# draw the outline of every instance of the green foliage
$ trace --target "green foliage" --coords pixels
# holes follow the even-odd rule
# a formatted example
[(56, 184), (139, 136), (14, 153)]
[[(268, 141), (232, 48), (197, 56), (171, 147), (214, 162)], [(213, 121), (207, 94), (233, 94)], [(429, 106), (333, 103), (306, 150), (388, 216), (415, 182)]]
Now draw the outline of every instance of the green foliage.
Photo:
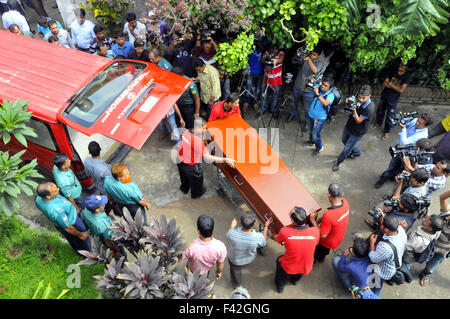
[[(49, 298), (76, 299), (93, 299), (98, 297), (98, 293), (95, 287), (95, 282), (92, 276), (103, 272), (103, 267), (99, 265), (87, 268), (81, 268), (81, 288), (72, 288), (63, 295), (59, 296), (59, 292), (63, 292), (67, 288), (67, 277), (72, 274), (66, 271), (68, 266), (76, 263), (82, 259), (73, 253), (72, 249), (68, 243), (60, 240), (60, 233), (41, 230), (31, 230), (21, 220), (14, 216), (9, 216), (0, 213), (0, 233), (3, 237), (0, 241), (0, 287), (6, 285), (5, 293), (0, 293), (0, 299), (30, 299), (35, 294), (39, 282), (51, 283), (51, 291), (48, 296)], [(45, 290), (41, 290), (36, 294), (36, 298), (42, 298)]]
[(135, 7), (135, 1), (131, 0), (86, 0), (86, 2), (81, 4), (81, 7), (91, 12), (94, 18), (100, 21), (105, 24), (106, 28), (107, 34), (111, 35), (115, 33), (120, 30), (124, 22), (124, 15), (128, 8)]
[[(50, 294), (52, 290), (51, 284), (49, 283), (45, 290), (40, 298), (38, 296), (38, 295), (40, 291), (44, 286), (44, 281), (41, 280), (39, 283), (37, 288), (31, 299), (51, 299), (53, 298), (50, 298)], [(70, 290), (66, 289), (63, 289), (61, 292), (55, 299), (60, 299)]]
[(399, 14), (398, 25), (391, 30), (391, 34), (407, 33), (412, 34), (428, 34), (435, 36), (440, 29), (437, 23), (443, 24), (448, 23), (448, 19), (449, 13), (447, 12), (448, 4), (446, 0), (402, 0), (398, 9)]
[(234, 40), (232, 44), (226, 43), (222, 43), (219, 45), (219, 49), (214, 57), (217, 62), (219, 63), (220, 67), (230, 75), (234, 74), (240, 70), (246, 67), (248, 63), (248, 57), (253, 51), (254, 34), (248, 36), (244, 33), (240, 33), (236, 39)]
[(30, 136), (37, 137), (36, 133), (30, 128), (26, 126), (26, 122), (30, 120), (32, 114), (26, 110), (29, 102), (18, 99), (17, 101), (11, 102), (4, 100), (0, 107), (0, 136), (2, 137), (4, 144), (8, 144), (13, 135), (21, 144), (23, 144), (26, 148), (27, 144), (25, 136)]

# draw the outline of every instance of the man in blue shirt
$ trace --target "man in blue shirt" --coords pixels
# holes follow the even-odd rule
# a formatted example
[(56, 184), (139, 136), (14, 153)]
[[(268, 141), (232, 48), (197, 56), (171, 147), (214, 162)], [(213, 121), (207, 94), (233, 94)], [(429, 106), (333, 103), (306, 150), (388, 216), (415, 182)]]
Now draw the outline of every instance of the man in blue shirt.
[[(427, 138), (428, 134), (428, 127), (432, 125), (433, 121), (429, 113), (422, 113), (418, 119), (414, 119), (404, 125), (400, 123), (398, 124), (401, 128), (397, 142), (397, 146), (398, 145), (414, 144), (421, 139)], [(376, 188), (380, 188), (388, 179), (392, 179), (398, 174), (401, 169), (403, 165), (403, 160), (398, 156), (391, 159), (388, 169), (384, 171), (377, 181), (374, 186)]]
[[(243, 97), (244, 104), (242, 109), (245, 109), (249, 106), (245, 104), (252, 103), (255, 110), (258, 108), (256, 104), (261, 91), (261, 87), (263, 79), (264, 73), (264, 66), (261, 61), (263, 54), (263, 45), (261, 39), (255, 39), (256, 47), (253, 52), (249, 55), (248, 62), (250, 72), (247, 78), (247, 91)], [(253, 97), (248, 93), (249, 92), (253, 93)]]
[(52, 182), (39, 183), (37, 190), (37, 195), (35, 201), (36, 206), (54, 225), (57, 229), (67, 240), (75, 252), (79, 250), (85, 250), (92, 251), (91, 244), (87, 230), (85, 225), (78, 215), (77, 211), (70, 201), (59, 194), (59, 188)]
[(95, 36), (93, 29), (95, 25), (90, 21), (85, 19), (85, 14), (86, 16), (85, 10), (81, 8), (76, 8), (74, 12), (76, 19), (70, 26), (72, 38), (73, 43), (78, 50), (89, 53), (89, 47), (92, 41), (94, 40)]
[[(44, 40), (46, 35), (51, 32), (48, 22), (52, 20), (52, 19), (48, 17), (41, 16), (38, 18), (38, 22), (37, 27), (39, 35), (42, 40)], [(59, 29), (64, 29), (58, 21), (55, 21)]]
[(344, 149), (332, 166), (332, 170), (336, 171), (340, 168), (341, 164), (346, 158), (358, 157), (362, 154), (357, 146), (356, 146), (360, 139), (368, 132), (369, 124), (375, 110), (375, 106), (371, 99), (371, 87), (368, 85), (363, 85), (359, 90), (356, 98), (359, 105), (354, 107), (345, 127), (343, 133), (341, 140), (344, 145)]
[(363, 288), (368, 286), (368, 279), (371, 273), (369, 270), (369, 266), (371, 262), (368, 256), (369, 247), (367, 241), (362, 238), (356, 238), (353, 242), (353, 246), (345, 250), (342, 256), (335, 256), (332, 260), (332, 265), (334, 270), (346, 288), (351, 291), (352, 286), (362, 287)]
[[(328, 112), (331, 104), (334, 100), (335, 96), (332, 92), (331, 87), (334, 83), (332, 79), (328, 78), (323, 80), (321, 85), (314, 86), (314, 92), (315, 96), (312, 101), (309, 110), (307, 118), (308, 124), (307, 126), (309, 130), (309, 140), (303, 144), (306, 146), (310, 146), (315, 145), (315, 149), (312, 154), (312, 156), (317, 156), (323, 149), (320, 133), (326, 121)], [(320, 94), (319, 91), (319, 86), (320, 88)]]
[(116, 36), (116, 43), (112, 45), (111, 49), (116, 55), (126, 59), (131, 51), (135, 49), (134, 48), (133, 44), (127, 41), (125, 41), (126, 33), (122, 32)]

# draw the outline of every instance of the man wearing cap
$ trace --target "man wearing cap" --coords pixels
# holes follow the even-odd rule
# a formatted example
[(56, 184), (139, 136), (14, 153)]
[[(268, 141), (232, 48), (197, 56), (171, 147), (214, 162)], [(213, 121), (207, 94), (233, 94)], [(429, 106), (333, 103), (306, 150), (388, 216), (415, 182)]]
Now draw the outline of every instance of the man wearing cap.
[(168, 47), (172, 42), (172, 40), (170, 36), (169, 37), (169, 32), (167, 23), (160, 20), (158, 18), (156, 14), (152, 9), (148, 14), (149, 19), (149, 23), (146, 25), (148, 33), (152, 33), (157, 35), (160, 39), (161, 43)]
[(35, 201), (36, 207), (53, 223), (56, 228), (67, 240), (75, 252), (79, 250), (85, 250), (92, 251), (89, 235), (86, 233), (87, 229), (85, 225), (78, 215), (75, 207), (70, 201), (59, 194), (59, 188), (53, 182), (43, 182), (38, 185), (37, 194)]
[(234, 169), (234, 160), (230, 158), (213, 156), (209, 153), (204, 144), (202, 137), (206, 130), (206, 125), (203, 120), (199, 118), (194, 121), (194, 130), (186, 130), (182, 136), (178, 154), (178, 164), (177, 164), (181, 182), (180, 190), (185, 194), (187, 194), (191, 188), (191, 198), (195, 199), (201, 197), (206, 191), (206, 187), (203, 187), (203, 171), (201, 165), (201, 161), (202, 157), (209, 162), (221, 163), (225, 163)]
[(107, 196), (103, 195), (92, 195), (87, 197), (85, 201), (85, 208), (82, 213), (83, 218), (90, 230), (94, 235), (99, 237), (102, 242), (113, 251), (113, 255), (117, 256), (121, 254), (119, 247), (115, 244), (113, 240), (111, 239), (114, 232), (110, 227), (112, 224), (110, 217), (105, 213), (105, 206), (108, 202)]

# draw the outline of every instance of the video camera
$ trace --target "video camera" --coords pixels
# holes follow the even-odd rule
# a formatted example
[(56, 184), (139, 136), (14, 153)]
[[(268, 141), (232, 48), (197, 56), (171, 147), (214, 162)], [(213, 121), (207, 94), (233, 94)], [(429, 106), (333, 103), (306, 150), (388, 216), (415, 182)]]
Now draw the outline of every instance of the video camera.
[(358, 108), (363, 104), (357, 99), (356, 95), (354, 95), (348, 98), (348, 103), (345, 104), (344, 109), (344, 113), (348, 115), (354, 114), (353, 113), (354, 108)]
[(215, 34), (216, 34), (216, 31), (214, 30), (203, 29), (200, 34), (201, 34), (201, 41), (203, 42), (207, 42), (209, 41), (209, 37), (210, 37)]
[(399, 124), (405, 125), (408, 122), (414, 119), (414, 115), (416, 115), (419, 113), (416, 111), (412, 111), (414, 112), (402, 113), (396, 113), (393, 117), (389, 119), (392, 126), (395, 126)]
[(324, 71), (325, 73), (325, 68), (322, 68), (319, 72), (312, 76), (308, 77), (307, 81), (306, 82), (306, 86), (312, 89), (316, 86), (319, 85), (319, 87), (322, 83), (323, 77)]
[(296, 54), (293, 59), (294, 62), (299, 63), (303, 62), (306, 57), (310, 55), (311, 52), (308, 50), (306, 45), (296, 51)]
[(403, 145), (398, 145), (392, 146), (389, 148), (389, 152), (392, 157), (395, 157), (400, 154), (403, 157), (409, 157), (414, 161), (416, 162), (421, 161), (425, 161), (430, 160), (433, 156), (435, 152), (433, 151), (417, 150), (415, 144), (407, 144)]
[(266, 67), (273, 67), (274, 65), (273, 59), (275, 58), (275, 54), (273, 50), (270, 50), (265, 56), (262, 61)]
[(404, 172), (404, 173), (397, 175), (397, 179), (400, 181), (408, 181), (410, 179), (411, 175), (412, 174), (408, 172)]

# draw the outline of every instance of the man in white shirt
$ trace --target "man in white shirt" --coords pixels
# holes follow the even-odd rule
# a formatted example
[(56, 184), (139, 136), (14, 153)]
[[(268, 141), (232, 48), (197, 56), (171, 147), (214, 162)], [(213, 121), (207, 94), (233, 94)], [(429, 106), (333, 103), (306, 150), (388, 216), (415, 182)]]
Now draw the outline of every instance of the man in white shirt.
[(19, 12), (20, 8), (20, 7), (19, 3), (15, 0), (8, 0), (7, 3), (9, 10), (8, 12), (3, 13), (2, 17), (2, 21), (4, 28), (8, 28), (11, 24), (15, 24), (19, 26), (20, 30), (23, 32), (30, 32), (30, 29), (28, 24), (24, 16)]
[(124, 32), (128, 34), (129, 42), (134, 43), (134, 42), (137, 37), (146, 42), (146, 28), (144, 24), (138, 21), (137, 20), (136, 15), (133, 13), (128, 13), (126, 16), (127, 23), (125, 23), (123, 31)]
[(58, 38), (61, 46), (67, 47), (70, 48), (75, 49), (75, 47), (73, 43), (69, 33), (65, 30), (63, 29), (59, 29), (58, 25), (57, 25), (56, 21), (52, 20), (47, 23), (51, 32), (47, 33), (44, 38), (46, 42), (47, 40), (48, 42), (48, 38), (52, 35)]
[(89, 53), (89, 46), (95, 37), (93, 29), (95, 25), (90, 21), (85, 19), (85, 14), (86, 16), (85, 10), (81, 8), (76, 8), (74, 12), (76, 19), (70, 26), (73, 44), (75, 45), (75, 48), (81, 51)]

